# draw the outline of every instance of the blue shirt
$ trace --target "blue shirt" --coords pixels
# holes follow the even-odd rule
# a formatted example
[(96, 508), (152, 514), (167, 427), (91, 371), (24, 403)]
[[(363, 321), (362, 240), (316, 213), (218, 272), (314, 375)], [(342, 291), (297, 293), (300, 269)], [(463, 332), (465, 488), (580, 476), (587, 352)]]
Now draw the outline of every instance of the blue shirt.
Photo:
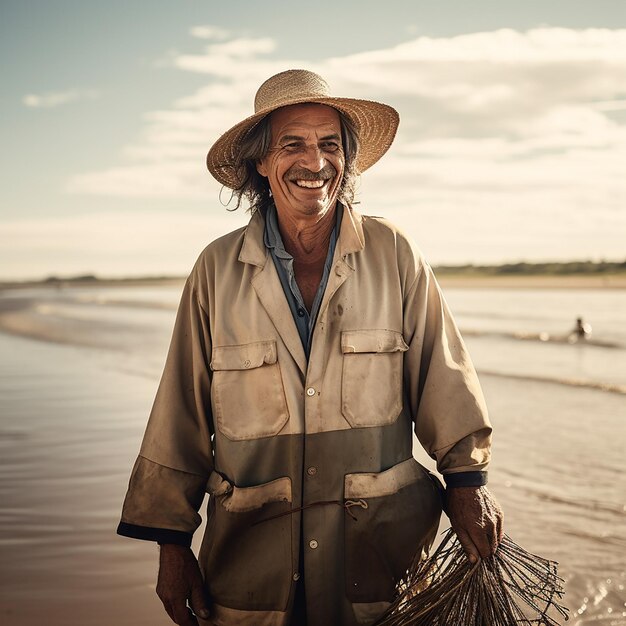
[(272, 202), (266, 211), (265, 222), (264, 242), (271, 254), (303, 346), (307, 359), (310, 353), (313, 332), (319, 310), (327, 284), (331, 268), (343, 212), (339, 203), (336, 209), (336, 222), (331, 235), (321, 280), (313, 301), (311, 312), (308, 312), (295, 278), (293, 257), (286, 251), (279, 228), (277, 211), (275, 206)]

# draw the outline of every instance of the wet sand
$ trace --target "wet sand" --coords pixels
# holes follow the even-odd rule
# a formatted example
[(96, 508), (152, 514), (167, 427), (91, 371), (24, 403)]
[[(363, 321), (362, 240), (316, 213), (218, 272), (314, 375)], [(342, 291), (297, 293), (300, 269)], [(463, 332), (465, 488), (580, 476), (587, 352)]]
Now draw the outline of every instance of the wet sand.
[[(116, 537), (115, 530), (132, 463), (136, 455), (165, 354), (173, 312), (164, 310), (158, 320), (158, 331), (123, 336), (120, 345), (133, 340), (132, 349), (104, 345), (116, 332), (103, 326), (97, 333), (92, 324), (90, 343), (75, 346), (0, 333), (0, 452), (0, 623), (7, 626), (43, 625), (50, 626), (155, 626), (171, 624), (154, 592), (158, 554), (154, 544)], [(624, 508), (624, 396), (590, 389), (568, 388), (547, 382), (520, 381), (483, 374), (482, 381), (496, 431), (490, 486), (505, 510), (507, 533), (528, 550), (560, 562), (560, 574), (565, 578), (572, 625), (614, 626), (626, 623), (626, 512)], [(432, 466), (418, 447), (415, 455)]]
[(153, 598), (155, 546), (122, 540), (114, 534), (128, 475), (144, 425), (146, 408), (154, 391), (154, 380), (112, 371), (106, 356), (68, 347), (0, 335), (0, 351), (13, 356), (10, 363), (3, 359), (0, 374), (2, 424), (0, 434), (0, 543), (3, 552), (0, 567), (0, 622), (6, 626), (44, 624), (51, 626), (167, 624)]

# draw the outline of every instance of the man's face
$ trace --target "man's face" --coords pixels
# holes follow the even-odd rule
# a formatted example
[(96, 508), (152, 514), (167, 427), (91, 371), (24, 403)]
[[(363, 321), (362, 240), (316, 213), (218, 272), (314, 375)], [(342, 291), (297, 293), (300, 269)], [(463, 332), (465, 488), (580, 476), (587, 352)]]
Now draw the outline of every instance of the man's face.
[(256, 166), (260, 174), (267, 177), (279, 215), (285, 214), (295, 219), (307, 216), (322, 215), (334, 208), (344, 172), (345, 157), (342, 144), (340, 119), (337, 110), (321, 104), (300, 104), (281, 108), (273, 112), (270, 118), (272, 145), (266, 156)]

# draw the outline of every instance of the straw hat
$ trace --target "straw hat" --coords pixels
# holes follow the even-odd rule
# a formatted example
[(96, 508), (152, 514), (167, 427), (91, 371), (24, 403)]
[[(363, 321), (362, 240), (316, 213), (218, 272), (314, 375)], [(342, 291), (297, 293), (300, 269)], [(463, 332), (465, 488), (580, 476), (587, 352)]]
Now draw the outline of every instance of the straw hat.
[(379, 160), (389, 148), (395, 136), (399, 121), (399, 116), (395, 109), (385, 104), (367, 100), (333, 97), (325, 80), (316, 73), (305, 70), (288, 70), (273, 76), (264, 82), (258, 90), (255, 97), (255, 113), (234, 126), (220, 137), (211, 148), (207, 156), (207, 166), (212, 175), (222, 184), (233, 189), (240, 185), (240, 178), (236, 169), (237, 156), (240, 140), (266, 116), (278, 108), (290, 105), (311, 102), (329, 105), (345, 114), (356, 124), (359, 136), (360, 148), (356, 164), (358, 172), (363, 172)]

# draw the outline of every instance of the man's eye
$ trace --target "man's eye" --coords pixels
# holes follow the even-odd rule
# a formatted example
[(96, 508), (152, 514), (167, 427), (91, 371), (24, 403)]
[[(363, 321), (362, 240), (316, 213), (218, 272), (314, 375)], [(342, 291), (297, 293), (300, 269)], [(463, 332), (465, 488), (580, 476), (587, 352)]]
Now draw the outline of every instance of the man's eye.
[(338, 143), (333, 141), (329, 141), (327, 142), (323, 142), (320, 144), (320, 148), (326, 152), (335, 152), (340, 149), (340, 147)]
[(281, 147), (286, 150), (290, 152), (296, 152), (301, 151), (304, 147), (302, 143), (298, 142), (292, 142), (285, 144)]

